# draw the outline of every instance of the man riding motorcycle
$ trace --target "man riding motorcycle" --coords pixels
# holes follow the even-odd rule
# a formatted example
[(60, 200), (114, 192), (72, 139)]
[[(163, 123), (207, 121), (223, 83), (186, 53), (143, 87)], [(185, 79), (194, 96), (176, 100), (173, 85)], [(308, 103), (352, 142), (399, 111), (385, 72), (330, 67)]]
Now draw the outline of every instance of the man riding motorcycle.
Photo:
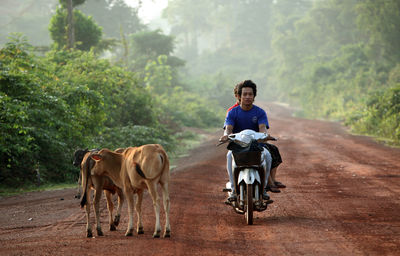
[[(257, 91), (256, 84), (250, 80), (246, 80), (238, 84), (238, 97), (240, 105), (234, 108), (228, 112), (225, 122), (225, 127), (224, 134), (220, 139), (221, 142), (226, 142), (228, 139), (228, 135), (240, 132), (246, 129), (249, 129), (258, 132), (267, 133), (268, 121), (267, 116), (264, 110), (253, 104)], [(272, 157), (268, 150), (265, 147), (262, 152), (264, 160), (262, 164), (265, 171), (265, 184), (267, 184), (272, 162)], [(227, 155), (227, 168), (231, 185), (234, 184), (232, 170), (232, 153), (230, 150)], [(232, 191), (231, 196), (226, 200), (231, 201), (236, 200), (236, 192), (234, 186), (231, 186)], [(268, 200), (269, 198), (265, 187), (264, 186), (263, 199)], [(271, 199), (268, 203), (272, 203)]]

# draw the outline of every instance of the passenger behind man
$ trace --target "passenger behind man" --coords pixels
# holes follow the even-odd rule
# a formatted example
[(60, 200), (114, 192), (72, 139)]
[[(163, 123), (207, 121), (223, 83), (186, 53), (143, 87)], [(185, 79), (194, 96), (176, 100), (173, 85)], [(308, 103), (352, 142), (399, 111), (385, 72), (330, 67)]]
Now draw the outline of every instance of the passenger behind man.
[[(234, 92), (235, 98), (237, 99), (236, 103), (228, 109), (224, 130), (225, 128), (224, 136), (222, 136), (220, 140), (224, 140), (224, 137), (233, 132), (239, 132), (245, 129), (251, 129), (255, 131), (265, 132), (269, 128), (268, 119), (265, 111), (253, 104), (257, 89), (255, 84), (249, 79), (235, 85)], [(267, 157), (267, 159), (273, 156), (270, 164), (271, 172), (268, 179), (267, 185), (264, 192), (265, 199), (270, 198), (265, 191), (280, 192), (279, 187), (283, 188), (285, 185), (275, 179), (277, 168), (282, 161), (278, 148), (275, 145), (266, 143), (264, 146), (269, 151), (265, 154), (271, 155)], [(230, 150), (227, 155), (227, 170), (231, 184), (233, 184), (232, 165), (232, 154)], [(258, 128), (254, 121), (254, 120), (258, 121)], [(234, 195), (233, 198), (228, 198), (228, 200), (235, 200)], [(267, 173), (270, 169), (266, 168)], [(234, 113), (229, 113), (233, 110)], [(255, 116), (251, 114), (252, 113), (256, 114)], [(232, 130), (227, 130), (232, 128)]]

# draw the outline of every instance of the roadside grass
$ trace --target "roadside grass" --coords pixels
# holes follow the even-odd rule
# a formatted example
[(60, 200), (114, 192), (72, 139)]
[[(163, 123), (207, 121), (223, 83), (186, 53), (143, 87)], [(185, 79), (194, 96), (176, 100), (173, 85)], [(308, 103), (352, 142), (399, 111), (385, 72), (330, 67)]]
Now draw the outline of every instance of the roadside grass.
[(23, 187), (19, 187), (13, 188), (8, 187), (0, 186), (0, 197), (16, 195), (25, 193), (30, 192), (41, 191), (56, 190), (68, 188), (75, 188), (77, 187), (77, 183), (60, 183), (58, 184), (44, 184), (39, 186), (31, 184), (32, 185), (27, 185)]
[(292, 108), (295, 110), (292, 115), (294, 116), (292, 117), (302, 118), (312, 120), (317, 120), (333, 122), (338, 122), (345, 128), (348, 133), (357, 136), (364, 136), (369, 137), (379, 144), (382, 144), (389, 147), (396, 148), (400, 148), (400, 142), (395, 140), (396, 139), (381, 136), (374, 134), (364, 132), (360, 132), (355, 129), (351, 124), (346, 124), (346, 122), (341, 119), (337, 119), (330, 117), (314, 117), (300, 108)]

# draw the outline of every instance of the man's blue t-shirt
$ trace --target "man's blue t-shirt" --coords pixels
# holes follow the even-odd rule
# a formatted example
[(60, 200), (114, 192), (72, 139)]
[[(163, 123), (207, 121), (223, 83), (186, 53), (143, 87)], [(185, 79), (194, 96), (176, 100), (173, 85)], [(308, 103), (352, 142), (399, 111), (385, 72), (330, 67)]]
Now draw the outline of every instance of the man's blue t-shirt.
[(241, 130), (250, 129), (259, 132), (259, 124), (265, 124), (268, 130), (269, 127), (268, 119), (265, 111), (259, 107), (254, 104), (251, 110), (245, 111), (239, 105), (231, 110), (226, 117), (224, 126), (229, 125), (233, 125), (233, 133), (237, 133), (243, 131)]

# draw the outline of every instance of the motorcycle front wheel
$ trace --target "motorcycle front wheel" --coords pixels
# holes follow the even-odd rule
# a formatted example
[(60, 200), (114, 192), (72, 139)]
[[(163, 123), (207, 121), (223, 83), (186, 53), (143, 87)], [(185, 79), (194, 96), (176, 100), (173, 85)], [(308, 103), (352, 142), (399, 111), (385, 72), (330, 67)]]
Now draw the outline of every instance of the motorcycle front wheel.
[(252, 225), (253, 223), (253, 184), (247, 184), (247, 189), (246, 193), (247, 199), (246, 219), (246, 221), (248, 225)]

